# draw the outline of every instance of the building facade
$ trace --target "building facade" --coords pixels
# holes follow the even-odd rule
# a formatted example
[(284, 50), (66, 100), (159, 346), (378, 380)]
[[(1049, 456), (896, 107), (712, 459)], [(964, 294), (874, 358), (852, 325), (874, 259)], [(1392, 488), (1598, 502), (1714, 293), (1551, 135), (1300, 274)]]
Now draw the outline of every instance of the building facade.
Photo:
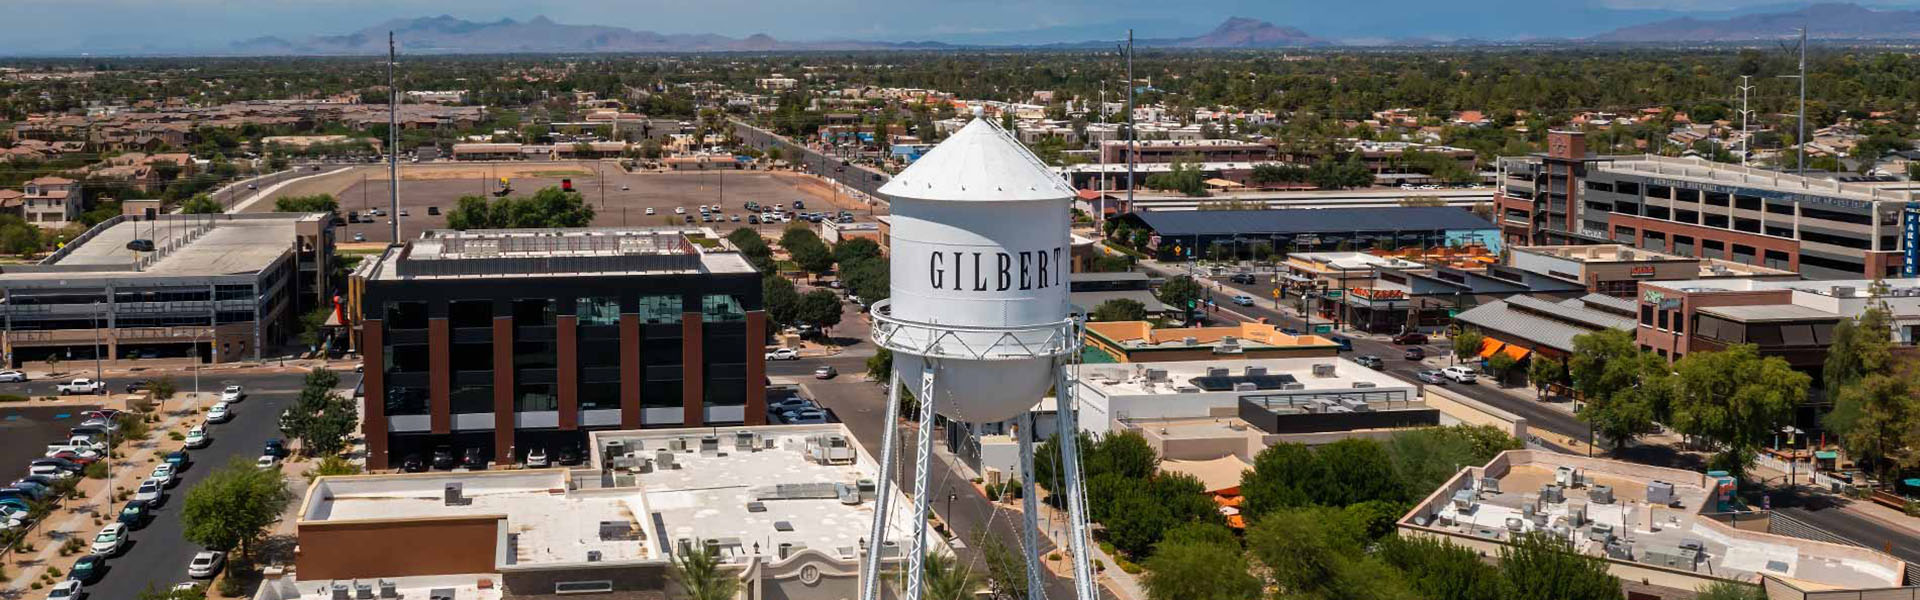
[(738, 254), (726, 249), (700, 249), (676, 229), (608, 228), (556, 230), (437, 231), (388, 252), (355, 274), (366, 377), (365, 423), (370, 468), (378, 469), (444, 447), (460, 453), (475, 448), (495, 462), (515, 461), (532, 448), (557, 449), (580, 444), (589, 430), (765, 423), (765, 316), (758, 273)]
[(1551, 132), (1546, 154), (1504, 161), (1496, 202), (1503, 234), (1512, 242), (1541, 244), (1619, 243), (1642, 249), (1796, 271), (1811, 279), (1852, 279), (1902, 275), (1907, 248), (1916, 244), (1902, 234), (1903, 216), (1914, 199), (1909, 192), (1702, 161), (1651, 156), (1599, 157), (1588, 155), (1581, 132)]

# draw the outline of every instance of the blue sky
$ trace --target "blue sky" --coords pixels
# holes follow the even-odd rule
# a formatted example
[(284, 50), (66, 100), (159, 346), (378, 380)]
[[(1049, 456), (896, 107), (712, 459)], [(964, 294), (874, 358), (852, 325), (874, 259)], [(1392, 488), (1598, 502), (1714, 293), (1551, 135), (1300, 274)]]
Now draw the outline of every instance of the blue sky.
[[(1766, 0), (1369, 0), (1358, 3), (1335, 3), (1322, 0), (1217, 0), (1202, 3), (1155, 0), (267, 0), (0, 0), (0, 22), (14, 24), (0, 40), (0, 52), (67, 52), (91, 48), (219, 48), (232, 41), (268, 35), (297, 39), (311, 35), (347, 33), (390, 19), (446, 14), (470, 20), (525, 19), (542, 14), (560, 23), (613, 25), (669, 33), (716, 33), (738, 37), (760, 32), (788, 40), (850, 39), (1022, 43), (1120, 37), (1125, 27), (1135, 27), (1141, 37), (1175, 37), (1199, 34), (1230, 16), (1244, 16), (1297, 27), (1320, 37), (1344, 40), (1381, 40), (1420, 37), (1502, 39), (1585, 36), (1621, 26), (1688, 14), (1706, 17), (1797, 8), (1800, 4)], [(1920, 0), (1873, 0), (1874, 6), (1914, 8)]]

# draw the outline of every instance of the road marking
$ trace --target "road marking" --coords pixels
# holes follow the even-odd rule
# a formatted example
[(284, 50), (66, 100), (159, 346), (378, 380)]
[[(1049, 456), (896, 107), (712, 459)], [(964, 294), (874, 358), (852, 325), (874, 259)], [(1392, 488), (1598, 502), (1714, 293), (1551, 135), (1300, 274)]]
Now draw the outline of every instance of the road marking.
[(235, 214), (243, 212), (253, 204), (277, 191), (286, 185), (312, 178), (339, 173), (346, 168), (342, 168), (291, 179), (281, 181), (258, 191), (250, 198), (236, 204), (227, 210), (226, 214)]

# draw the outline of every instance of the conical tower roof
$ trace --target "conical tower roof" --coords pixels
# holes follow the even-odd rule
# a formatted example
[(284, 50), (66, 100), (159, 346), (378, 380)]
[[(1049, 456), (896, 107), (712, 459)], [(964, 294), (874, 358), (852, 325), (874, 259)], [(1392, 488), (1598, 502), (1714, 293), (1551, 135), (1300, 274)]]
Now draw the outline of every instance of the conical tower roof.
[(1076, 192), (1013, 136), (987, 119), (976, 115), (973, 121), (921, 157), (879, 189), (881, 194), (891, 197), (939, 201), (1022, 201), (1072, 198)]

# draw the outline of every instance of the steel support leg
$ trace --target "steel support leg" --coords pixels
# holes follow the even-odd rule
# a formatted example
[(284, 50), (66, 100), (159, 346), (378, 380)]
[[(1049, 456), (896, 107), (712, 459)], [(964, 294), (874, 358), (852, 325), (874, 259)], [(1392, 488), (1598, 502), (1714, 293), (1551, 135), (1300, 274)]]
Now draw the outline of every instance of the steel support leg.
[(928, 546), (930, 503), (930, 466), (933, 442), (935, 366), (933, 362), (928, 361), (922, 370), (920, 392), (917, 397), (920, 405), (916, 433), (916, 456), (913, 500), (915, 513), (913, 523), (915, 527), (908, 562), (906, 592), (904, 596), (905, 600), (921, 600), (924, 583), (924, 562)]
[(1056, 422), (1059, 434), (1060, 460), (1064, 472), (1069, 525), (1069, 544), (1073, 559), (1074, 584), (1076, 600), (1097, 600), (1096, 587), (1091, 567), (1091, 555), (1088, 547), (1089, 529), (1078, 446), (1078, 427), (1074, 401), (1075, 380), (1068, 367), (1063, 364), (1058, 370), (1056, 390), (1057, 405)]
[(861, 580), (862, 600), (881, 600), (880, 587), (884, 547), (890, 516), (893, 485), (892, 476), (896, 460), (896, 441), (898, 437), (899, 376), (897, 372), (891, 372), (887, 380), (888, 388), (879, 472), (875, 483), (876, 493), (872, 526), (868, 540), (868, 552)]
[(1035, 489), (1034, 463), (1035, 453), (1033, 438), (1037, 431), (1035, 427), (1037, 420), (1035, 414), (1029, 410), (1020, 420), (1018, 427), (1021, 487), (1023, 502), (1023, 521), (1025, 570), (1027, 581), (1027, 600), (1044, 600), (1044, 581), (1040, 560), (1041, 549), (1039, 543), (1038, 504)]

